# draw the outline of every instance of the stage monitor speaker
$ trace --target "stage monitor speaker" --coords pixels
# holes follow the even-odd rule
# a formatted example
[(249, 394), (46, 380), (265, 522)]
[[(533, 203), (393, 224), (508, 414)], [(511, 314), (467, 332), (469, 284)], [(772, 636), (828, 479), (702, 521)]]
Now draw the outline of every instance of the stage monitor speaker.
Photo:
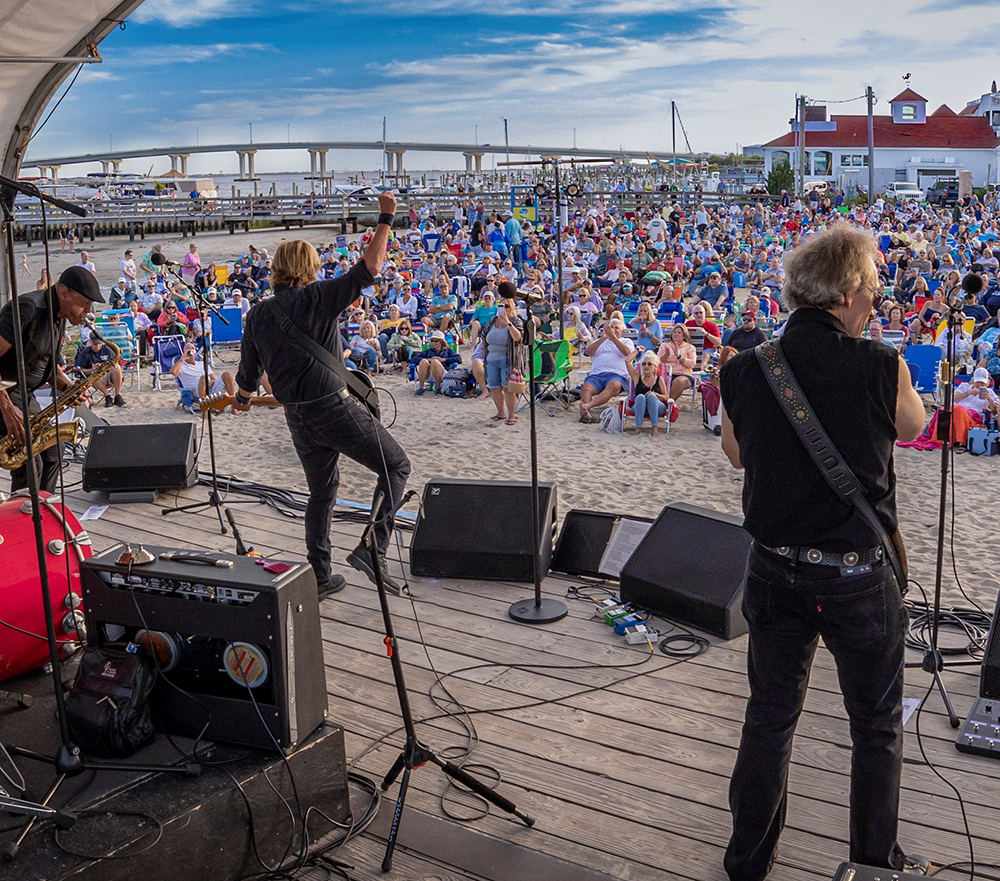
[(620, 598), (674, 621), (690, 625), (729, 639), (746, 632), (747, 626), (741, 610), (746, 563), (752, 539), (743, 528), (742, 518), (678, 502), (665, 508), (622, 570)]
[(83, 490), (88, 491), (121, 492), (185, 488), (197, 483), (196, 426), (192, 423), (167, 423), (163, 424), (103, 425), (93, 429), (83, 467)]
[(652, 523), (652, 519), (630, 515), (573, 509), (568, 512), (563, 522), (550, 568), (554, 571), (572, 575), (600, 578), (619, 578), (599, 570), (609, 542), (617, 524), (622, 520)]
[[(288, 754), (325, 720), (327, 712), (327, 695), (315, 576), (310, 565), (271, 563), (271, 572), (248, 557), (212, 552), (146, 547), (156, 559), (140, 566), (115, 563), (125, 546), (119, 545), (81, 563), (83, 607), (89, 646), (123, 641), (155, 654), (159, 675), (151, 697), (154, 720), (171, 733), (273, 749), (276, 743)], [(167, 552), (196, 555), (198, 559), (231, 563), (230, 567), (160, 559)]]
[[(410, 547), (410, 569), (415, 576), (533, 582), (532, 489), (530, 482), (469, 480), (434, 478), (425, 485), (421, 506)], [(550, 482), (539, 482), (540, 526), (540, 566), (542, 575), (548, 572), (551, 563), (556, 519), (556, 485)]]
[(980, 687), (980, 697), (1000, 700), (1000, 634), (998, 634), (998, 616), (1000, 616), (1000, 595), (998, 598), (982, 663)]

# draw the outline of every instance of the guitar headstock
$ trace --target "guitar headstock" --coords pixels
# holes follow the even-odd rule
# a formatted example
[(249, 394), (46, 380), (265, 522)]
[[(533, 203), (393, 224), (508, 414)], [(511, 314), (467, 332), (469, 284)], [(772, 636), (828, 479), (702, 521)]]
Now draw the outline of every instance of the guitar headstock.
[(235, 402), (235, 397), (220, 391), (214, 394), (202, 398), (197, 402), (200, 410), (204, 412), (210, 409), (218, 411), (223, 411)]

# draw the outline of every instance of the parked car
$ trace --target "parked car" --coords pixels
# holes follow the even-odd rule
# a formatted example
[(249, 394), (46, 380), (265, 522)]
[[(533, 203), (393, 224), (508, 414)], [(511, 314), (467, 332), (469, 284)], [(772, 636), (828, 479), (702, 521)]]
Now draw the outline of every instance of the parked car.
[(925, 197), (924, 191), (916, 184), (908, 181), (890, 181), (886, 187), (885, 196), (888, 201), (894, 199), (899, 202), (914, 201), (924, 201)]
[(958, 200), (959, 186), (958, 181), (954, 179), (939, 179), (933, 186), (928, 189), (926, 198), (928, 203), (948, 206), (956, 204)]

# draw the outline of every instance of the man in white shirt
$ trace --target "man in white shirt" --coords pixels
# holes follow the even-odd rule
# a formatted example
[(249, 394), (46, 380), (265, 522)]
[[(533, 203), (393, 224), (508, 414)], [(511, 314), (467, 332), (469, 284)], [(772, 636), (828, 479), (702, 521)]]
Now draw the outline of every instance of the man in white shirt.
[(585, 354), (592, 359), (591, 372), (582, 383), (580, 403), (580, 422), (589, 423), (594, 421), (590, 413), (591, 409), (605, 404), (613, 397), (628, 389), (629, 377), (626, 360), (634, 350), (633, 342), (624, 336), (625, 324), (616, 317), (603, 326), (601, 336), (586, 348)]
[(90, 261), (89, 253), (86, 251), (80, 251), (80, 259), (76, 265), (84, 268), (96, 276), (96, 268), (93, 262)]
[[(187, 342), (185, 347), (183, 356), (170, 369), (171, 375), (178, 377), (182, 388), (196, 390), (199, 398), (206, 397), (206, 388), (203, 364), (197, 360), (196, 355), (197, 348), (194, 342)], [(222, 391), (231, 396), (236, 396), (236, 387), (233, 375), (228, 371), (224, 371), (218, 379), (210, 370), (208, 376), (210, 386), (209, 395)]]
[(125, 250), (123, 259), (120, 262), (120, 273), (126, 280), (126, 284), (129, 290), (133, 293), (137, 293), (136, 282), (136, 265), (133, 256), (132, 250)]

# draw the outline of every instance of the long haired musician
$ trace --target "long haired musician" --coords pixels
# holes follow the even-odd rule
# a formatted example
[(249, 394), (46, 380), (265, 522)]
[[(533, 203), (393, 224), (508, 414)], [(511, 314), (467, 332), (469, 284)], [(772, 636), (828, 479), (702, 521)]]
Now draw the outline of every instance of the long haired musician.
[[(94, 302), (105, 303), (98, 282), (92, 273), (79, 265), (65, 270), (54, 285), (18, 296), (17, 301), (22, 332), (28, 394), (50, 381), (52, 373), (52, 353), (60, 348), (66, 323), (81, 325)], [(9, 301), (0, 312), (0, 381), (17, 381), (13, 303)], [(0, 438), (11, 436), (23, 445), (25, 440), (20, 398), (16, 387), (0, 392)], [(54, 491), (58, 476), (59, 444), (54, 444), (41, 451), (35, 458), (35, 468), (40, 468), (39, 489), (50, 493)], [(27, 487), (27, 465), (11, 469), (11, 491)], [(58, 368), (55, 380), (60, 391), (72, 384), (70, 379)], [(32, 394), (28, 407), (33, 414), (40, 410)]]
[[(353, 401), (339, 373), (311, 355), (306, 344), (317, 344), (334, 358), (343, 361), (340, 327), (343, 313), (373, 281), (383, 263), (397, 201), (391, 191), (379, 194), (379, 218), (374, 235), (362, 258), (348, 272), (332, 280), (316, 281), (320, 263), (316, 249), (302, 239), (282, 242), (274, 255), (272, 281), (274, 296), (258, 304), (248, 313), (242, 344), (234, 410), (250, 410), (253, 393), (265, 370), (275, 398), (282, 404), (295, 448), (302, 464), (310, 494), (304, 518), (307, 558), (317, 577), (320, 600), (344, 588), (345, 578), (331, 570), (330, 526), (339, 480), (339, 461), (341, 453), (378, 475), (374, 497), (383, 499), (375, 519), (375, 539), (383, 565), (393, 526), (393, 511), (402, 498), (411, 465), (405, 453), (380, 422)], [(363, 543), (349, 554), (346, 562), (374, 581), (374, 563)], [(401, 588), (382, 567), (386, 589), (400, 594)], [(288, 332), (294, 325), (304, 337), (298, 344)]]

